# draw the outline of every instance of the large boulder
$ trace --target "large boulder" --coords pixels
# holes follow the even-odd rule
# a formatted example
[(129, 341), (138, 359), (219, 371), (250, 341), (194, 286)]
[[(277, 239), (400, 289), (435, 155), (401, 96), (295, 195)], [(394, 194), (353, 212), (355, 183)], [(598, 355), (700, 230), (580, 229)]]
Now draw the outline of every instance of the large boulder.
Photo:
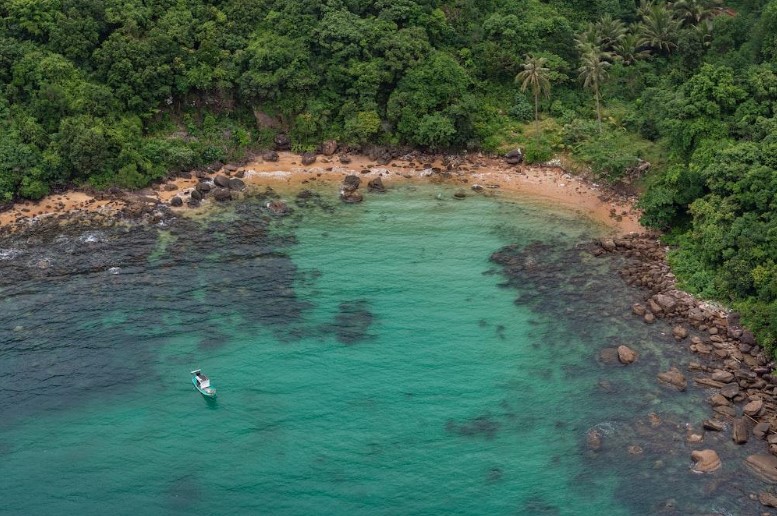
[(183, 201), (180, 197), (176, 196), (175, 196), (170, 199), (170, 206), (176, 207), (180, 207), (183, 206)]
[(216, 175), (213, 181), (216, 186), (222, 188), (229, 188), (229, 179), (227, 176), (221, 175)]
[(205, 194), (211, 191), (213, 186), (209, 183), (205, 182), (199, 182), (195, 187), (196, 190), (203, 194)]
[(368, 188), (370, 192), (384, 193), (386, 190), (385, 186), (382, 181), (381, 177), (376, 177), (368, 182)]
[(314, 153), (310, 152), (305, 152), (307, 153), (303, 153), (301, 158), (301, 162), (303, 166), (307, 166), (311, 165), (316, 162), (317, 157)]
[(685, 391), (687, 387), (687, 380), (681, 372), (676, 368), (672, 367), (669, 371), (657, 374), (658, 380), (665, 384), (675, 388), (679, 391)]
[(263, 154), (262, 155), (262, 159), (267, 162), (276, 162), (279, 160), (279, 156), (278, 152), (274, 151), (270, 151)]
[(524, 158), (523, 153), (519, 148), (509, 152), (505, 156), (505, 160), (508, 164), (513, 165), (517, 165), (522, 163)]
[(693, 467), (693, 471), (701, 473), (709, 473), (717, 470), (721, 468), (721, 462), (719, 456), (714, 450), (708, 449), (704, 450), (697, 450), (692, 452), (691, 459), (696, 463)]
[(763, 400), (759, 399), (756, 399), (746, 404), (743, 408), (743, 413), (748, 416), (755, 417), (759, 415), (762, 410), (764, 405)]
[(663, 312), (668, 313), (672, 311), (677, 305), (677, 301), (674, 297), (664, 294), (657, 294), (650, 299), (653, 301), (661, 308)]
[(280, 200), (272, 200), (267, 203), (266, 207), (271, 214), (277, 216), (284, 216), (290, 214), (290, 209), (286, 203)]
[(344, 178), (343, 185), (343, 189), (353, 191), (359, 188), (361, 183), (361, 179), (357, 176), (352, 174), (348, 175)]
[(602, 445), (603, 438), (601, 433), (596, 429), (591, 429), (587, 434), (586, 440), (588, 449), (592, 451), (596, 451), (600, 449)]
[(330, 156), (334, 155), (338, 148), (338, 143), (334, 140), (328, 140), (322, 143), (321, 150), (322, 154), (326, 156)]
[(340, 197), (343, 202), (355, 204), (355, 203), (359, 203), (363, 201), (363, 197), (361, 193), (355, 190), (341, 190)]
[(232, 190), (241, 191), (245, 189), (245, 183), (241, 179), (235, 178), (230, 178), (228, 184), (228, 188)]
[(339, 160), (341, 164), (350, 164), (352, 161), (351, 157), (345, 154), (341, 154), (339, 157)]
[(674, 336), (677, 341), (685, 339), (688, 335), (688, 329), (681, 325), (678, 325), (674, 327), (672, 331)]
[(291, 140), (287, 135), (283, 133), (278, 133), (274, 139), (275, 149), (281, 151), (285, 151), (290, 150), (291, 146)]
[(725, 383), (729, 383), (733, 381), (734, 377), (733, 373), (728, 371), (719, 369), (714, 371), (711, 376), (711, 379), (717, 382)]
[(761, 454), (749, 455), (745, 460), (746, 466), (760, 479), (768, 483), (777, 484), (777, 457), (771, 455)]
[(217, 201), (222, 202), (228, 201), (232, 199), (231, 191), (227, 188), (219, 188), (214, 189), (212, 194), (214, 199)]
[(195, 189), (190, 192), (190, 199), (194, 201), (201, 201), (203, 197), (202, 193), (199, 190)]
[(736, 418), (733, 423), (732, 428), (732, 440), (737, 444), (744, 444), (748, 441), (750, 432), (749, 430), (749, 426), (745, 418)]
[(637, 353), (629, 347), (624, 345), (620, 345), (617, 349), (619, 361), (623, 364), (626, 365), (634, 363), (637, 359)]

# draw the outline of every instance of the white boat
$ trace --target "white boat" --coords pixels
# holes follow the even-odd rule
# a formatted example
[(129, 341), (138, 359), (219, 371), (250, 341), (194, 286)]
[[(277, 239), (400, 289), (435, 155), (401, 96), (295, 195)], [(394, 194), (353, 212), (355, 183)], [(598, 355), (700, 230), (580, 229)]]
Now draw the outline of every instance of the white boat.
[(210, 381), (207, 376), (202, 373), (200, 369), (196, 369), (198, 370), (191, 371), (192, 378), (192, 382), (196, 389), (202, 394), (207, 397), (213, 398), (216, 397), (216, 389), (212, 387)]

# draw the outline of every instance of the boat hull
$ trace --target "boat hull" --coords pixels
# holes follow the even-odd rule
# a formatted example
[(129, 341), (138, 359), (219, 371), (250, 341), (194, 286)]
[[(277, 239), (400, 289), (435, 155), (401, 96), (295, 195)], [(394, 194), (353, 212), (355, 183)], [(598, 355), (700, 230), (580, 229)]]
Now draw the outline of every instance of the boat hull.
[(216, 389), (210, 387), (203, 389), (198, 385), (195, 377), (192, 377), (192, 382), (195, 388), (204, 396), (211, 398), (216, 398)]

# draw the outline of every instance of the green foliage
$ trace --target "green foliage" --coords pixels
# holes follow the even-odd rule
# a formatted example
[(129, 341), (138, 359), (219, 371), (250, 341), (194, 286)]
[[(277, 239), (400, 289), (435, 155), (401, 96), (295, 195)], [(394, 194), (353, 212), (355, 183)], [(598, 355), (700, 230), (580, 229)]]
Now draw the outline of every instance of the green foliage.
[(515, 95), (515, 103), (511, 106), (509, 114), (518, 121), (525, 122), (532, 120), (534, 116), (533, 107), (524, 94), (520, 93)]

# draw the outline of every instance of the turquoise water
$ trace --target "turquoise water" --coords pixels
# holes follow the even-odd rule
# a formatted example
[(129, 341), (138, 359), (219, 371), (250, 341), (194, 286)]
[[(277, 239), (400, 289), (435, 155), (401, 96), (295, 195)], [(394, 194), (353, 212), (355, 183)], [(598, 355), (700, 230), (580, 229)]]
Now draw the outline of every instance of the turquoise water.
[[(603, 230), (574, 214), (535, 205), (475, 196), (456, 202), (447, 188), (430, 186), (370, 196), (362, 206), (344, 206), (324, 194), (282, 220), (269, 217), (259, 200), (247, 201), (198, 221), (176, 220), (155, 228), (88, 228), (1, 242), (0, 370), (5, 398), (0, 404), (3, 511), (19, 514), (189, 513), (330, 514), (648, 514), (674, 508), (684, 513), (734, 514), (753, 509), (744, 485), (729, 486), (744, 452), (720, 437), (707, 437), (729, 467), (713, 478), (692, 475), (684, 427), (708, 416), (699, 392), (674, 394), (655, 384), (657, 370), (689, 360), (660, 323), (649, 328), (629, 316), (629, 306), (641, 295), (619, 281), (616, 260), (593, 258), (583, 245)], [(641, 360), (629, 369), (601, 363), (599, 349), (621, 343), (640, 348)], [(511, 243), (525, 262), (525, 275), (508, 280), (489, 256)], [(216, 401), (206, 400), (191, 387), (189, 370), (202, 367), (220, 393)], [(592, 427), (605, 436), (603, 450), (589, 451), (585, 437)], [(649, 414), (659, 415), (663, 425), (650, 431)], [(640, 445), (641, 454), (628, 453), (629, 445)]]

